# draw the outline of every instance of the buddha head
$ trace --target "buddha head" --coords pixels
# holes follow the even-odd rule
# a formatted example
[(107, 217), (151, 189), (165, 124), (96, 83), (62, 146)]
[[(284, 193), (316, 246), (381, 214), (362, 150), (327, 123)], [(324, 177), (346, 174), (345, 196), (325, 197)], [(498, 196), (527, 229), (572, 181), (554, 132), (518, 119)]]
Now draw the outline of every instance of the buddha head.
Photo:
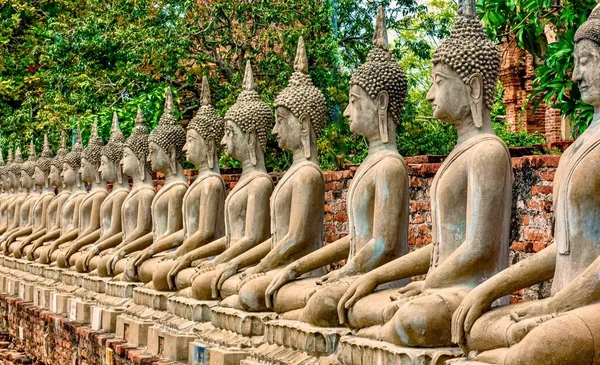
[(64, 185), (68, 187), (72, 187), (74, 186), (81, 187), (81, 171), (82, 155), (84, 150), (82, 140), (81, 131), (79, 125), (77, 126), (75, 143), (72, 147), (71, 151), (66, 154), (63, 159), (63, 163), (61, 177)]
[(12, 164), (13, 160), (12, 154), (12, 149), (8, 150), (7, 158), (7, 162), (3, 169), (4, 174), (2, 178), (3, 180), (4, 185), (7, 190), (13, 190), (14, 188), (9, 176), (9, 166)]
[(82, 180), (87, 183), (101, 183), (101, 178), (99, 170), (102, 152), (104, 144), (98, 133), (98, 129), (97, 118), (93, 124), (90, 138), (88, 142), (88, 146), (84, 149), (81, 158), (81, 163), (80, 172)]
[(310, 159), (312, 147), (316, 146), (316, 141), (328, 119), (327, 105), (323, 94), (314, 86), (311, 78), (308, 74), (308, 61), (303, 38), (299, 37), (293, 73), (287, 87), (278, 94), (275, 100), (275, 125), (272, 132), (276, 137), (280, 148), (294, 151), (303, 147), (305, 157)]
[(20, 181), (22, 188), (29, 190), (33, 188), (34, 184), (33, 176), (34, 176), (37, 157), (33, 140), (30, 140), (30, 152), (27, 161), (21, 165)]
[(186, 138), (186, 133), (182, 126), (174, 117), (174, 107), (171, 89), (167, 87), (166, 92), (166, 99), (163, 113), (156, 128), (149, 134), (149, 150), (148, 159), (151, 164), (152, 171), (156, 172), (176, 174), (182, 168), (184, 160), (184, 154), (182, 149), (185, 144)]
[(2, 149), (0, 147), (0, 191), (4, 192), (8, 190), (8, 189), (5, 185), (5, 163), (3, 157)]
[(121, 184), (123, 180), (122, 170), (120, 164), (120, 162), (123, 157), (123, 153), (125, 138), (120, 129), (117, 113), (115, 111), (113, 115), (111, 133), (108, 143), (102, 149), (99, 171), (103, 179), (107, 182), (112, 183), (116, 181)]
[(8, 176), (8, 180), (12, 188), (16, 191), (21, 189), (20, 183), (21, 167), (23, 163), (23, 160), (20, 147), (16, 149), (14, 160), (7, 167)]
[(43, 149), (40, 158), (36, 162), (34, 170), (34, 182), (36, 186), (40, 187), (44, 187), (48, 188), (50, 185), (50, 179), (49, 181), (52, 159), (52, 152), (50, 149), (47, 135), (45, 135)]
[(245, 74), (243, 84), (243, 90), (237, 99), (237, 101), (227, 112), (225, 116), (225, 133), (223, 138), (221, 144), (226, 147), (226, 153), (238, 161), (243, 161), (247, 157), (253, 165), (257, 165), (259, 158), (259, 154), (263, 154), (266, 148), (268, 132), (271, 128), (273, 118), (271, 109), (266, 103), (262, 101), (259, 95), (254, 88), (254, 80), (249, 60), (246, 64)]
[(490, 125), (490, 111), (493, 105), (500, 64), (499, 47), (487, 38), (482, 24), (476, 15), (475, 0), (460, 0), (459, 9), (450, 37), (442, 43), (435, 53), (433, 61), (433, 84), (427, 96), (428, 101), (433, 104), (433, 116), (439, 120), (456, 125), (461, 124), (465, 120), (472, 118), (475, 128), (480, 128), (485, 124)]
[(67, 154), (66, 141), (66, 134), (65, 130), (61, 130), (61, 146), (57, 152), (55, 157), (51, 159), (50, 166), (49, 180), (51, 185), (58, 188), (63, 186), (62, 176), (61, 178), (64, 161)]
[(120, 162), (121, 167), (124, 174), (130, 176), (138, 175), (143, 182), (147, 176), (151, 175), (151, 169), (150, 164), (147, 160), (148, 156), (149, 144), (148, 140), (149, 134), (147, 126), (140, 107), (138, 110), (133, 131), (129, 138), (126, 141), (124, 145), (123, 156)]
[(600, 107), (600, 72), (597, 71), (600, 64), (600, 4), (592, 12), (589, 18), (577, 31), (575, 37), (575, 52), (574, 50), (575, 66), (573, 72), (573, 81), (578, 84), (582, 99), (585, 103), (596, 107)]
[(189, 123), (186, 138), (186, 143), (183, 148), (188, 161), (198, 166), (206, 164), (212, 170), (218, 163), (218, 159), (221, 149), (219, 143), (223, 137), (224, 133), (224, 120), (217, 113), (215, 109), (211, 104), (211, 95), (207, 77), (205, 75), (202, 80), (202, 87), (201, 106), (199, 110)]
[(368, 55), (367, 61), (354, 72), (350, 81), (349, 105), (344, 112), (344, 116), (349, 119), (351, 131), (368, 139), (378, 137), (384, 144), (395, 143), (395, 129), (401, 118), (401, 113), (407, 91), (407, 81), (406, 76), (389, 51), (389, 47), (383, 7), (379, 6), (372, 48)]

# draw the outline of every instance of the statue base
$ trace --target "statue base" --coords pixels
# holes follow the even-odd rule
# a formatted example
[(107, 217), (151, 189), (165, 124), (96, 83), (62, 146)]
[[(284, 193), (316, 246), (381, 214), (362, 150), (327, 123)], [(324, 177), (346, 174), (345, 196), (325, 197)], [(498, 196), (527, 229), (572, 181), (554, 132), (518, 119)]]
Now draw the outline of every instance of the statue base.
[(124, 309), (122, 314), (118, 315), (116, 321), (116, 336), (135, 346), (148, 346), (148, 331), (156, 322), (160, 323), (166, 321), (171, 315), (163, 311), (155, 310), (145, 306), (133, 303)]
[(102, 291), (104, 294), (99, 294), (91, 307), (91, 325), (94, 330), (104, 330), (112, 333), (116, 332), (118, 316), (122, 314), (127, 307), (133, 303), (132, 297), (134, 289), (142, 285), (141, 283), (136, 283), (117, 281), (110, 281), (113, 279), (96, 276), (92, 276), (84, 279), (82, 285), (89, 290), (97, 292)]
[(173, 292), (168, 292), (158, 291), (142, 287), (138, 287), (133, 290), (133, 299), (134, 303), (140, 305), (145, 306), (152, 309), (160, 311), (167, 311), (167, 302), (169, 298), (176, 294)]
[(321, 358), (326, 358), (336, 353), (338, 346), (341, 337), (351, 334), (350, 330), (346, 328), (330, 328), (316, 327), (306, 323), (296, 321), (284, 320), (273, 320), (265, 323), (265, 343), (252, 351), (248, 363), (252, 361), (257, 364), (276, 364), (287, 363), (318, 364)]
[(341, 338), (338, 348), (337, 355), (339, 362), (343, 365), (420, 365), (424, 364), (437, 365), (444, 365), (446, 361), (463, 356), (461, 349), (457, 347), (441, 348), (412, 348), (397, 346), (390, 343), (352, 336), (346, 336)]
[(96, 276), (91, 276), (88, 274), (84, 274), (81, 281), (81, 287), (88, 290), (101, 294), (105, 293), (107, 283), (111, 281), (112, 278)]

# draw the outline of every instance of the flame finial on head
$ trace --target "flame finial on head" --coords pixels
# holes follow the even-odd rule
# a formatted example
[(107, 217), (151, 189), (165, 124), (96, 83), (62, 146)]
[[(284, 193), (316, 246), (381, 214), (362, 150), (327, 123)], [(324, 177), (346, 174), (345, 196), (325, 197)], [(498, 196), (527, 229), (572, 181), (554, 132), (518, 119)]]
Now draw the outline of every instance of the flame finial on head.
[(378, 8), (375, 27), (375, 31), (373, 41), (373, 45), (387, 51), (389, 49), (389, 45), (386, 24), (385, 15), (383, 5), (380, 5)]
[(166, 91), (166, 98), (164, 108), (164, 114), (173, 115), (174, 111), (174, 106), (172, 92), (170, 87), (167, 87), (165, 93)]
[(20, 147), (17, 147), (15, 154), (14, 161), (12, 161), (16, 164), (18, 164), (23, 163), (23, 159), (21, 149)]
[(29, 152), (28, 161), (33, 161), (37, 160), (37, 156), (33, 139), (30, 141)]
[(0, 147), (0, 166), (5, 166), (5, 163), (3, 157), (2, 150)]
[(254, 79), (251, 64), (249, 60), (248, 60), (246, 64), (244, 77), (243, 84), (243, 90), (246, 91), (253, 91), (254, 89)]
[(13, 162), (13, 153), (12, 149), (10, 149), (8, 150), (7, 163), (9, 164)]
[(52, 157), (52, 152), (49, 145), (49, 142), (47, 134), (44, 135), (44, 140), (43, 149), (41, 155), (42, 158), (48, 158)]
[(459, 0), (458, 11), (458, 15), (460, 15), (466, 17), (475, 17), (477, 16), (476, 9), (476, 0)]
[(201, 102), (202, 107), (203, 106), (207, 106), (211, 105), (211, 93), (208, 81), (208, 78), (205, 76), (203, 76), (202, 81)]
[(294, 69), (296, 72), (300, 72), (304, 74), (308, 74), (308, 59), (306, 51), (303, 37), (301, 36), (298, 41), (297, 49), (296, 54), (294, 65)]

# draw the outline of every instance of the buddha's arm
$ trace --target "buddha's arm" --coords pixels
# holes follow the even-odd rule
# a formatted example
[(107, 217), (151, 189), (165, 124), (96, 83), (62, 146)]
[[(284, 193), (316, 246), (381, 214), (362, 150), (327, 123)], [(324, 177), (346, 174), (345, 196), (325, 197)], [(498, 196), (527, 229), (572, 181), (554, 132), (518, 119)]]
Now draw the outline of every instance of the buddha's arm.
[(184, 230), (182, 229), (167, 236), (160, 239), (152, 244), (149, 248), (149, 255), (152, 256), (162, 252), (180, 246), (184, 239)]
[(188, 258), (190, 263), (196, 260), (209, 257), (215, 255), (222, 253), (226, 248), (227, 241), (227, 237), (222, 237), (212, 242), (197, 248), (186, 254)]
[(122, 232), (120, 232), (103, 240), (100, 242), (94, 245), (98, 248), (99, 252), (103, 251), (107, 249), (114, 248), (121, 243), (122, 243), (123, 236)]
[(230, 262), (235, 264), (238, 269), (242, 269), (256, 264), (260, 262), (271, 251), (272, 239), (268, 239), (268, 240), (258, 245), (236, 257)]
[(479, 277), (481, 271), (491, 267), (489, 263), (497, 260), (502, 254), (502, 237), (509, 232), (502, 232), (506, 228), (502, 223), (507, 209), (510, 209), (510, 201), (511, 197), (507, 192), (510, 183), (510, 161), (503, 147), (497, 144), (484, 148), (480, 148), (473, 152), (473, 157), (470, 163), (468, 178), (468, 189), (467, 193), (468, 205), (465, 227), (466, 231), (464, 242), (426, 278), (426, 288), (440, 288), (464, 284), (474, 283), (474, 277)]
[(97, 241), (100, 236), (100, 229), (97, 230), (85, 236), (77, 238), (75, 241), (70, 244), (67, 252), (66, 253), (66, 258), (69, 258), (73, 254), (80, 250), (80, 249)]
[(179, 257), (216, 239), (217, 229), (219, 219), (218, 214), (223, 190), (221, 181), (213, 178), (210, 185), (206, 186), (201, 193), (202, 206), (200, 208), (200, 213), (198, 225), (198, 230), (187, 239), (183, 243), (176, 251), (176, 257)]
[(342, 260), (348, 257), (350, 249), (350, 236), (348, 235), (315, 251), (303, 257), (288, 265), (288, 267), (292, 266), (296, 277), (298, 277), (302, 275), (330, 264), (332, 264)]
[[(315, 228), (310, 222), (314, 220), (311, 216), (315, 214), (315, 211), (323, 210), (323, 203), (322, 198), (324, 194), (324, 187), (321, 176), (318, 172), (311, 169), (298, 177), (294, 184), (292, 195), (290, 210), (290, 219), (288, 231), (262, 259), (255, 272), (264, 272), (287, 264), (291, 261), (298, 257), (300, 253), (315, 242)], [(316, 224), (323, 225), (322, 220)]]
[[(111, 211), (111, 219), (109, 228), (105, 230), (95, 243), (96, 247), (99, 247), (100, 244), (106, 240), (111, 239), (113, 243), (112, 237), (118, 236), (122, 238), (122, 225), (120, 203), (119, 205), (117, 201), (113, 202), (113, 207)], [(113, 244), (109, 247), (113, 247), (117, 244)]]
[(408, 224), (408, 208), (405, 203), (408, 199), (408, 182), (406, 169), (399, 161), (395, 161), (377, 170), (374, 201), (373, 224), (373, 236), (369, 241), (341, 270), (345, 276), (367, 273), (389, 260), (391, 254), (399, 243), (399, 232), (398, 225)]
[(18, 230), (10, 235), (7, 239), (7, 244), (10, 244), (20, 237), (31, 234), (33, 228), (32, 226), (28, 226), (26, 227)]
[(137, 251), (145, 249), (151, 245), (153, 241), (153, 234), (154, 233), (150, 232), (130, 242), (125, 245), (120, 249), (123, 253), (123, 256)]
[(55, 250), (61, 245), (65, 243), (71, 242), (77, 238), (79, 233), (79, 229), (74, 229), (63, 235), (60, 235), (51, 245), (49, 253), (51, 253)]
[(246, 252), (254, 247), (266, 239), (265, 233), (269, 231), (270, 220), (269, 201), (272, 190), (272, 184), (266, 179), (259, 178), (248, 187), (248, 192), (245, 222), (245, 228), (244, 237), (235, 242), (226, 250), (211, 261), (215, 264), (226, 263)]
[[(146, 194), (139, 199), (138, 204), (138, 212), (137, 216), (135, 229), (119, 244), (115, 248), (115, 250), (119, 250), (125, 247), (136, 240), (149, 234), (150, 234), (152, 238), (152, 219), (151, 206), (154, 194)], [(143, 195), (143, 192), (138, 193)]]
[(563, 312), (595, 303), (600, 301), (600, 277), (600, 257), (598, 257), (588, 268), (564, 288), (555, 294), (555, 295), (552, 299), (556, 308), (556, 312)]
[(14, 230), (12, 229), (17, 228), (21, 219), (20, 209), (22, 204), (21, 203), (23, 202), (19, 201), (15, 204), (14, 210), (15, 214), (14, 212), (13, 220), (9, 226), (7, 228), (7, 232), (5, 232), (5, 234), (9, 231)]
[(27, 245), (38, 239), (46, 234), (47, 230), (45, 228), (43, 229), (37, 230), (23, 240), (23, 245)]
[(34, 246), (33, 245), (32, 251), (33, 251), (44, 244), (46, 242), (57, 238), (60, 237), (60, 233), (61, 233), (60, 229), (57, 229), (50, 231), (45, 234), (37, 239), (33, 242)]
[(105, 197), (101, 195), (93, 197), (92, 205), (91, 207), (89, 225), (81, 230), (80, 236), (84, 237), (92, 233), (94, 233), (98, 230), (100, 230), (101, 214), (101, 209), (100, 209)]

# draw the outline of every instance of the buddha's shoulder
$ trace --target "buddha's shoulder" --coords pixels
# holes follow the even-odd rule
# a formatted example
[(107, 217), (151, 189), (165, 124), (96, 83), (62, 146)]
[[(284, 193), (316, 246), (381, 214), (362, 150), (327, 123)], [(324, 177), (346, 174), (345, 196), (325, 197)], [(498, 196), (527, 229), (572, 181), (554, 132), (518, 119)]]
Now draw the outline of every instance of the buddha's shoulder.
[(490, 138), (475, 144), (469, 148), (469, 155), (473, 161), (480, 162), (494, 160), (498, 161), (505, 162), (510, 160), (510, 156), (507, 148), (504, 142), (499, 138)]

